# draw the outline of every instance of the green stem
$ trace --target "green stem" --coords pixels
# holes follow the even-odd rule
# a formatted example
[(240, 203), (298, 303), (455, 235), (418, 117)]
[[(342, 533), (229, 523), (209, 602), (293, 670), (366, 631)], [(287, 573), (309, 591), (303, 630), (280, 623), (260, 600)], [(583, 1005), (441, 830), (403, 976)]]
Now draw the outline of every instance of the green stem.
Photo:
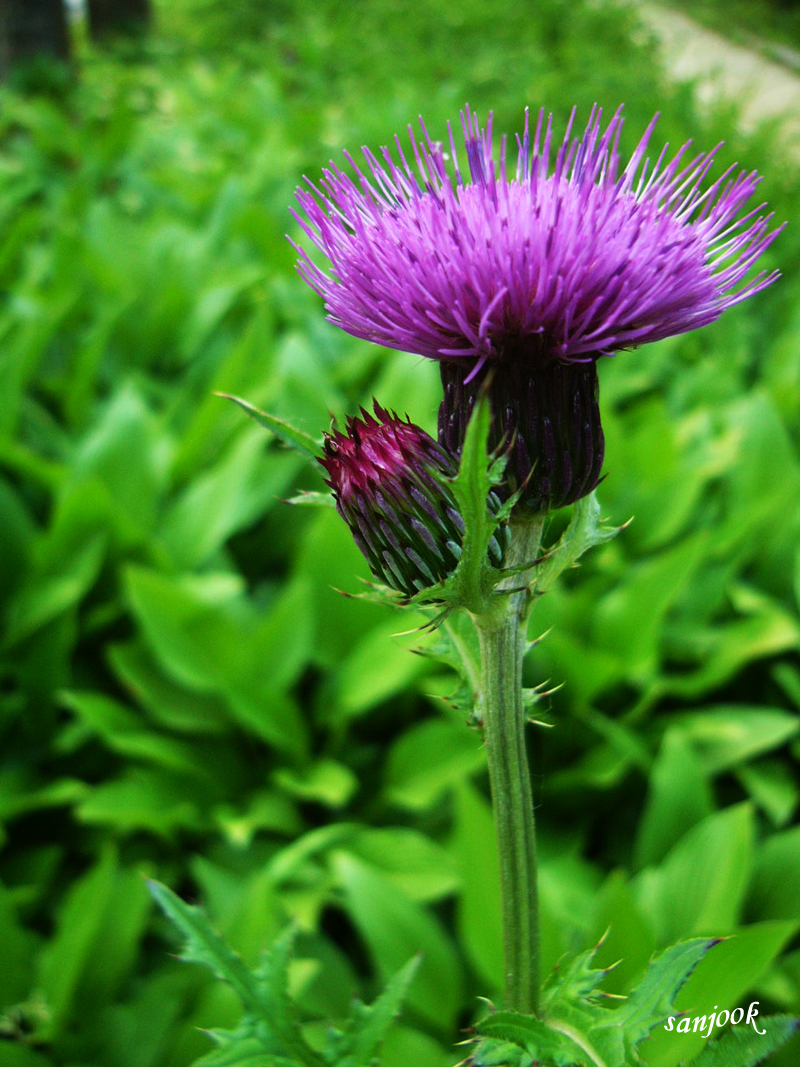
[[(502, 605), (496, 612), (474, 617), (481, 648), (481, 702), (499, 855), (505, 970), (505, 1007), (524, 1013), (539, 1014), (540, 1002), (538, 896), (534, 809), (524, 732), (525, 720), (522, 686), (522, 669), (531, 596), (525, 588), (502, 597)], [(507, 559), (509, 567), (534, 561), (541, 541), (543, 520), (539, 519), (512, 526), (512, 541)], [(525, 574), (508, 578), (506, 588), (525, 587)]]

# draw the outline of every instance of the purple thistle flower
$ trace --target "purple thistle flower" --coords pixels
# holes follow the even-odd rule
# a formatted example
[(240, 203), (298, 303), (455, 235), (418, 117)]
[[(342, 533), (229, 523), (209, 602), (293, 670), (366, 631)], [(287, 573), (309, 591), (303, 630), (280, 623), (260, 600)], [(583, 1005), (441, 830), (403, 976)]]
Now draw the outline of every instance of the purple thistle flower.
[[(357, 545), (377, 579), (410, 597), (448, 577), (455, 569), (461, 556), (464, 524), (448, 481), (458, 472), (452, 458), (421, 428), (386, 411), (374, 402), (375, 418), (361, 408), (361, 419), (349, 416), (345, 431), (325, 435), (324, 454), (319, 460), (329, 475), (327, 482), (336, 497), (337, 509), (350, 528)], [(489, 559), (498, 567), (503, 559), (504, 531), (498, 530), (489, 545)], [(496, 509), (500, 503), (492, 494), (488, 505)]]
[[(414, 162), (410, 164), (397, 137), (397, 162), (384, 147), (381, 162), (366, 147), (364, 170), (346, 153), (356, 180), (331, 163), (319, 185), (296, 191), (304, 216), (294, 213), (305, 233), (330, 261), (327, 273), (299, 246), (299, 273), (324, 298), (329, 320), (357, 337), (441, 361), (446, 397), (440, 417), (440, 441), (457, 451), (460, 441), (447, 433), (447, 425), (466, 426), (463, 412), (455, 418), (447, 405), (448, 388), (467, 402), (489, 372), (514, 377), (514, 395), (494, 395), (494, 440), (525, 438), (524, 411), (506, 412), (505, 408), (531, 406), (519, 398), (519, 375), (536, 375), (554, 363), (591, 364), (600, 356), (691, 330), (715, 321), (727, 309), (771, 284), (779, 274), (762, 272), (748, 280), (749, 269), (778, 235), (759, 207), (742, 214), (760, 179), (731, 167), (704, 189), (717, 149), (686, 162), (687, 143), (668, 162), (666, 145), (652, 165), (646, 154), (657, 116), (650, 123), (627, 165), (621, 168), (618, 143), (622, 125), (621, 108), (603, 130), (600, 109), (593, 108), (583, 138), (572, 138), (573, 114), (559, 148), (553, 153), (552, 118), (540, 112), (532, 140), (527, 112), (513, 176), (507, 170), (505, 136), (497, 160), (493, 157), (491, 114), (484, 131), (470, 109), (461, 114), (469, 181), (459, 166), (453, 132), (448, 123), (450, 161), (422, 124), (423, 139), (419, 144), (408, 127)], [(600, 440), (581, 468), (557, 491), (535, 485), (528, 505), (539, 510), (569, 502), (594, 488)], [(519, 485), (529, 473), (512, 461), (509, 469)], [(545, 472), (546, 459), (540, 451), (528, 458)]]

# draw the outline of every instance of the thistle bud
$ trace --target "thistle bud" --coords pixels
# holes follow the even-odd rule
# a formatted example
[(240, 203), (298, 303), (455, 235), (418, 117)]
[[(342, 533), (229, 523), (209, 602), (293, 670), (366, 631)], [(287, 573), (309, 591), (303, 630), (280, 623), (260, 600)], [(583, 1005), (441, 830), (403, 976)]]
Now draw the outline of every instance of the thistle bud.
[[(337, 507), (376, 578), (409, 597), (446, 579), (455, 569), (461, 556), (464, 524), (449, 484), (458, 468), (443, 448), (419, 427), (388, 412), (374, 402), (375, 418), (362, 408), (360, 417), (349, 417), (344, 431), (325, 435), (324, 454), (319, 461), (330, 475), (326, 481), (334, 493)], [(489, 561), (497, 567), (502, 563), (504, 539), (496, 533), (489, 545)], [(491, 494), (489, 508), (496, 511), (500, 502)]]
[(475, 399), (486, 383), (493, 414), (489, 448), (506, 447), (508, 455), (503, 484), (496, 489), (503, 499), (522, 489), (516, 508), (535, 515), (563, 507), (590, 493), (599, 482), (604, 455), (604, 439), (599, 410), (596, 360), (570, 363), (524, 357), (523, 353), (508, 352), (506, 358), (487, 364), (484, 373), (475, 374), (457, 360), (440, 363), (444, 394), (439, 413), (439, 442), (454, 456), (460, 452)]

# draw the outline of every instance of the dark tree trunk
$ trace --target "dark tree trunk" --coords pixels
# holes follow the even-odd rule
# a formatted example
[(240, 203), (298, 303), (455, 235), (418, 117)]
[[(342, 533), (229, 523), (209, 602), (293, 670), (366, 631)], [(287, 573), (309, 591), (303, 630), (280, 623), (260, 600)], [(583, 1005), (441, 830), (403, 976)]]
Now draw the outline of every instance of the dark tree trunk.
[(5, 78), (11, 70), (20, 63), (44, 57), (67, 61), (70, 56), (70, 43), (65, 6), (61, 0), (0, 0), (0, 78)]
[(90, 34), (95, 39), (110, 35), (136, 33), (142, 32), (151, 23), (152, 15), (150, 0), (88, 0), (88, 15)]

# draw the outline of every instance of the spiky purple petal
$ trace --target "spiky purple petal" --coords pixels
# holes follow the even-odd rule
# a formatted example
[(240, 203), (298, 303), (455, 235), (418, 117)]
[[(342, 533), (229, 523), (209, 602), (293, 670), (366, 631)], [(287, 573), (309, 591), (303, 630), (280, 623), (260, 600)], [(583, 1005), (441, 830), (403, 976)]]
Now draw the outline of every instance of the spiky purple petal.
[(505, 138), (498, 161), (492, 151), (491, 115), (484, 131), (469, 108), (461, 115), (469, 181), (458, 164), (454, 134), (448, 125), (450, 161), (424, 128), (419, 142), (410, 129), (411, 163), (396, 138), (397, 161), (383, 148), (380, 160), (365, 147), (363, 168), (348, 156), (353, 176), (331, 163), (319, 185), (297, 190), (299, 226), (330, 262), (324, 270), (300, 247), (299, 271), (325, 301), (329, 319), (357, 337), (438, 360), (457, 360), (476, 370), (510, 350), (532, 352), (541, 360), (583, 361), (703, 326), (717, 319), (724, 311), (774, 282), (778, 272), (746, 275), (780, 230), (769, 230), (772, 215), (740, 214), (760, 181), (755, 172), (733, 175), (733, 167), (704, 189), (717, 149), (686, 162), (687, 144), (668, 163), (666, 145), (652, 166), (646, 154), (656, 119), (651, 122), (626, 166), (621, 168), (618, 144), (622, 123), (621, 108), (603, 130), (600, 109), (594, 107), (582, 138), (571, 137), (572, 117), (553, 161), (552, 119), (541, 112), (532, 133), (526, 116), (513, 175), (507, 174)]

